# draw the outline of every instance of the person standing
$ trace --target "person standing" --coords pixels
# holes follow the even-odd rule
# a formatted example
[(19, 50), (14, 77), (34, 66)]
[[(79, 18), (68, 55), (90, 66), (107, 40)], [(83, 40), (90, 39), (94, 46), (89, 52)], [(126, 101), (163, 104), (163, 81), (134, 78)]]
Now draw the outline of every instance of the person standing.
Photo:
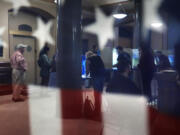
[(12, 72), (13, 88), (13, 93), (12, 100), (15, 102), (20, 102), (25, 100), (25, 99), (21, 94), (23, 90), (25, 82), (25, 77), (27, 69), (27, 64), (26, 60), (23, 55), (24, 51), (27, 46), (22, 44), (18, 44), (17, 46), (17, 50), (15, 51), (11, 57), (10, 62), (11, 60), (11, 66), (13, 70)]
[(53, 57), (51, 64), (50, 73), (49, 81), (48, 86), (51, 87), (57, 87), (57, 69), (56, 68), (57, 64), (58, 50)]
[(131, 70), (131, 66), (129, 62), (126, 57), (127, 56), (121, 55), (119, 58), (120, 61), (118, 62), (117, 66), (117, 70), (116, 72), (112, 77), (107, 87), (106, 91), (110, 93), (117, 93), (126, 94), (139, 95), (143, 94), (141, 92), (136, 86), (133, 82), (133, 81), (130, 80), (129, 75), (129, 74)]
[[(123, 57), (131, 64), (131, 56), (126, 52), (125, 52), (121, 46), (117, 46), (116, 48), (118, 56), (117, 61), (119, 64), (122, 59), (120, 58)], [(116, 65), (113, 65), (113, 67), (117, 67), (118, 64), (114, 64)]]
[(48, 56), (49, 48), (47, 45), (45, 45), (40, 52), (39, 57), (38, 63), (40, 67), (41, 84), (43, 86), (48, 86), (49, 78), (50, 71), (51, 65), (51, 61)]
[(138, 68), (140, 72), (139, 72), (141, 77), (139, 78), (141, 78), (143, 90), (142, 90), (144, 95), (148, 98), (149, 101), (151, 101), (151, 82), (153, 78), (154, 74), (156, 71), (156, 67), (154, 61), (154, 57), (152, 49), (144, 43), (143, 42), (139, 50), (140, 56), (139, 65), (138, 63)]
[(94, 90), (96, 90), (100, 92), (104, 91), (103, 90), (105, 77), (105, 69), (104, 64), (100, 56), (99, 56), (91, 51), (88, 51), (86, 54), (86, 59), (87, 57), (86, 64), (86, 74), (87, 76), (90, 72), (90, 76), (92, 80)]

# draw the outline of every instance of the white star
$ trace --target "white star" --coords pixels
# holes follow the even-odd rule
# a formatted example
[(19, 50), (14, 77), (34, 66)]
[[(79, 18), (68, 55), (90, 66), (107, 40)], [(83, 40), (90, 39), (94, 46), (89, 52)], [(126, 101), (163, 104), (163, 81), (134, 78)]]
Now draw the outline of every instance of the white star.
[(104, 49), (104, 48), (106, 44), (109, 39), (113, 39), (114, 35), (113, 26), (114, 20), (112, 16), (108, 17), (103, 14), (101, 10), (97, 8), (96, 11), (96, 21), (95, 23), (88, 26), (83, 29), (86, 31), (92, 33), (97, 34), (99, 43), (99, 47), (101, 50)]
[(29, 0), (3, 0), (5, 1), (13, 4), (14, 13), (13, 11), (14, 15), (18, 15), (17, 14), (19, 10), (22, 6), (30, 7), (30, 3)]
[(39, 43), (40, 49), (46, 44), (44, 43), (50, 43), (48, 44), (54, 45), (54, 40), (50, 34), (50, 30), (52, 26), (53, 22), (51, 21), (50, 20), (47, 24), (43, 22), (39, 17), (37, 20), (38, 25), (37, 23), (37, 27), (38, 29), (34, 31), (32, 35), (36, 37), (38, 39)]
[(3, 45), (3, 47), (7, 48), (7, 45), (5, 41), (3, 40), (2, 39), (3, 33), (4, 33), (6, 28), (4, 27), (0, 27), (0, 46)]

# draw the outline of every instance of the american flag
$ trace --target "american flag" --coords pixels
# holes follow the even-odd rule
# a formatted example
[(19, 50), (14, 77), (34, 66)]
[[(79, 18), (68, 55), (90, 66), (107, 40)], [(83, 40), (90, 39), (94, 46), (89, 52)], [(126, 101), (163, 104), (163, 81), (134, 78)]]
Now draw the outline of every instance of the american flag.
[(11, 102), (11, 96), (2, 96), (0, 99), (0, 134), (3, 135), (73, 135), (141, 135), (179, 135), (178, 127), (180, 126), (180, 122), (179, 119), (168, 116), (169, 115), (162, 114), (151, 108), (147, 106), (146, 99), (142, 97), (125, 95), (104, 93), (102, 94), (90, 89), (91, 90), (71, 90), (59, 89), (36, 86), (29, 86), (29, 97), (25, 102), (15, 103)]

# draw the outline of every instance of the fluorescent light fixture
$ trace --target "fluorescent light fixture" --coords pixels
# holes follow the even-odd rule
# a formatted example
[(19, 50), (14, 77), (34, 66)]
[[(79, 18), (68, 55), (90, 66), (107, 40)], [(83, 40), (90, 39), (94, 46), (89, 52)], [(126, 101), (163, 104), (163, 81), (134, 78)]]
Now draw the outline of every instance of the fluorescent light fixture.
[(162, 26), (163, 24), (160, 22), (154, 22), (156, 23), (152, 23), (151, 26), (155, 28), (158, 28)]
[(122, 19), (126, 17), (127, 15), (128, 14), (120, 13), (118, 14), (113, 14), (113, 17), (118, 19)]

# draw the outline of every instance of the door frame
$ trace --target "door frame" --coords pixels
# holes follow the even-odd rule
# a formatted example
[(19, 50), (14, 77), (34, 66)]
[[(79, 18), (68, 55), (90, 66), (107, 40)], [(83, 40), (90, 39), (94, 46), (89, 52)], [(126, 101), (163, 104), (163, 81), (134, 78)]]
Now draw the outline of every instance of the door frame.
[(35, 67), (35, 84), (39, 83), (38, 82), (37, 73), (37, 65), (36, 60), (37, 62), (36, 58), (37, 60), (37, 40), (33, 35), (32, 37), (32, 32), (22, 31), (12, 31), (12, 29), (9, 33), (9, 45), (10, 45), (9, 48), (9, 59), (11, 56), (11, 52), (10, 51), (11, 47), (10, 46), (11, 46), (10, 41), (12, 38), (17, 37), (23, 37), (30, 38), (34, 39), (35, 44), (34, 47), (35, 57), (34, 55), (35, 59), (34, 63)]

